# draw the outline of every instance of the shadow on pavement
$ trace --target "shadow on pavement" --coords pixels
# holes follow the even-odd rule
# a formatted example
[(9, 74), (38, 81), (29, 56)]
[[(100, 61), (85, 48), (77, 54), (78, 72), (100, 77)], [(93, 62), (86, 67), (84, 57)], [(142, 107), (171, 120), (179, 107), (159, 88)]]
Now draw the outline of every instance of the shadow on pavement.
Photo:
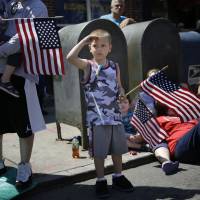
[[(138, 200), (151, 200), (166, 199), (175, 200), (179, 199), (184, 200), (193, 198), (196, 194), (200, 194), (200, 190), (186, 189), (182, 189), (170, 187), (153, 187), (143, 186), (135, 187), (135, 191), (130, 193), (125, 193), (114, 190), (109, 185), (109, 190), (111, 194), (110, 198), (107, 199), (112, 200), (133, 200), (131, 199)], [(54, 199), (61, 200), (92, 200), (97, 199), (94, 193), (95, 189), (94, 185), (85, 185), (78, 184), (74, 185), (71, 185), (67, 186), (57, 185), (56, 187), (52, 188), (46, 188), (46, 191), (43, 190), (41, 193), (39, 190), (34, 193), (28, 195), (24, 195), (14, 199), (17, 200), (24, 200), (22, 199), (34, 200), (38, 199), (43, 200), (56, 200)]]

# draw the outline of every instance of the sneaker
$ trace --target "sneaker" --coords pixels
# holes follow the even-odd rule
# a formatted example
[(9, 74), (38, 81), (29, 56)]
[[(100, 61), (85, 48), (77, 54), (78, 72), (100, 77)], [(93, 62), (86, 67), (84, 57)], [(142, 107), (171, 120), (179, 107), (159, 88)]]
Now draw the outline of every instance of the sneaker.
[(14, 97), (19, 98), (20, 97), (19, 93), (12, 84), (11, 82), (3, 83), (1, 80), (0, 82), (0, 90), (1, 90), (13, 96)]
[(166, 175), (170, 175), (176, 173), (178, 171), (179, 163), (178, 161), (173, 162), (171, 161), (166, 161), (162, 163), (162, 170), (164, 171)]
[(121, 191), (127, 192), (131, 192), (135, 189), (134, 188), (130, 181), (123, 175), (122, 175), (118, 177), (113, 177), (112, 182), (113, 180), (112, 186), (113, 188), (118, 190)]
[(21, 162), (23, 163), (18, 164), (18, 167), (16, 181), (16, 187), (23, 189), (24, 188), (29, 186), (32, 182), (32, 174), (31, 165), (29, 163), (25, 163)]
[(100, 181), (96, 181), (96, 194), (98, 198), (106, 198), (110, 197), (110, 196), (107, 185), (107, 180), (102, 180)]
[(4, 174), (6, 171), (6, 167), (4, 163), (4, 160), (0, 160), (0, 175)]

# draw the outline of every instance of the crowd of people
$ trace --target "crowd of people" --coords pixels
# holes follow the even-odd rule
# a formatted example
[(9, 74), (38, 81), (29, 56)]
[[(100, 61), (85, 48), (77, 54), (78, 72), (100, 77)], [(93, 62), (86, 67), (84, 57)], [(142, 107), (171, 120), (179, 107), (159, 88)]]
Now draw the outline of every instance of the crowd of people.
[[(121, 81), (119, 65), (106, 57), (112, 50), (112, 37), (109, 32), (103, 29), (95, 29), (75, 45), (66, 56), (68, 62), (84, 72), (84, 79), (82, 83), (84, 90), (87, 107), (87, 112), (86, 123), (89, 131), (89, 137), (92, 141), (90, 147), (91, 156), (93, 157), (97, 176), (96, 187), (96, 193), (98, 197), (103, 198), (110, 196), (106, 179), (104, 175), (104, 161), (107, 155), (111, 155), (114, 168), (114, 172), (112, 178), (112, 187), (122, 191), (129, 192), (134, 190), (133, 184), (122, 174), (122, 154), (130, 151), (133, 155), (138, 151), (152, 151), (161, 164), (163, 170), (167, 175), (177, 172), (179, 166), (179, 162), (194, 163), (200, 163), (200, 126), (199, 119), (191, 120), (187, 122), (182, 122), (180, 118), (171, 110), (158, 104), (151, 96), (142, 91), (138, 93), (138, 96), (148, 108), (157, 120), (160, 126), (167, 132), (168, 136), (155, 147), (150, 150), (148, 142), (137, 130), (131, 120), (134, 114), (134, 107), (137, 102), (132, 103), (129, 97), (126, 96)], [(25, 187), (31, 184), (32, 172), (30, 161), (34, 138), (34, 132), (44, 129), (45, 125), (40, 106), (36, 88), (39, 78), (24, 72), (24, 62), (21, 55), (19, 39), (15, 28), (14, 19), (8, 22), (1, 19), (10, 18), (23, 18), (48, 17), (47, 8), (41, 0), (12, 0), (8, 2), (4, 0), (0, 0), (0, 13), (1, 17), (0, 36), (0, 107), (1, 113), (0, 122), (0, 174), (5, 173), (6, 169), (4, 162), (2, 151), (2, 142), (3, 134), (13, 132), (18, 134), (20, 143), (20, 149), (21, 159), (18, 165), (16, 184), (17, 187)], [(111, 13), (100, 18), (110, 20), (122, 29), (129, 24), (136, 23), (134, 19), (123, 16), (125, 5), (125, 0), (111, 0)], [(93, 59), (88, 59), (79, 57), (79, 53), (87, 45)], [(160, 70), (154, 69), (148, 73), (148, 77), (152, 76)], [(200, 95), (200, 86), (196, 95)]]

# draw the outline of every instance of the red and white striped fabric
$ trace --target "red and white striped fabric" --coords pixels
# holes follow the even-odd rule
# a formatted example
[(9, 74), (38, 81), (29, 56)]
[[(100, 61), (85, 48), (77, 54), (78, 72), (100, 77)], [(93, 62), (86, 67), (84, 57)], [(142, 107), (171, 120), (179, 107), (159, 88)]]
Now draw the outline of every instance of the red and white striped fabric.
[(21, 51), (25, 60), (25, 72), (36, 75), (64, 75), (64, 66), (62, 50), (56, 24), (54, 20), (49, 18), (31, 18), (25, 19), (16, 19), (15, 21), (18, 35), (20, 41)]
[(200, 99), (188, 90), (189, 89), (182, 88), (178, 85), (168, 80), (165, 74), (161, 71), (143, 81), (141, 84), (142, 89), (156, 100), (162, 104), (165, 105), (175, 111), (180, 118), (184, 122), (194, 119), (196, 119), (200, 118)]
[(131, 123), (137, 130), (142, 136), (149, 145), (153, 148), (157, 145), (161, 143), (168, 135), (159, 125), (159, 124), (153, 115), (145, 105), (139, 98), (136, 104), (132, 119), (131, 118)]

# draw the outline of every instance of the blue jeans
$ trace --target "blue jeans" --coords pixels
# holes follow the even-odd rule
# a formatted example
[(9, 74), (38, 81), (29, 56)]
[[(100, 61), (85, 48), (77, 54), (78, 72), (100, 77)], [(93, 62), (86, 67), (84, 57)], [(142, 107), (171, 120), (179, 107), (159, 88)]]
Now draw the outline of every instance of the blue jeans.
[(194, 127), (185, 135), (179, 140), (175, 148), (175, 159), (185, 163), (195, 164), (200, 163), (200, 122)]

